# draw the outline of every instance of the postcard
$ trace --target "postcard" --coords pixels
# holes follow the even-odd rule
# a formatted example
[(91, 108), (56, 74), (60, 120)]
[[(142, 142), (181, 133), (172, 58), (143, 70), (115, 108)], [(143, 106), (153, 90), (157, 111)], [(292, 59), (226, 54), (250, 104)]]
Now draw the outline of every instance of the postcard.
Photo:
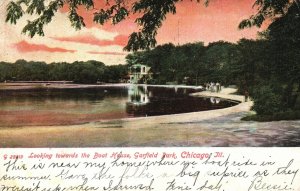
[(222, 0), (99, 0), (2, 0), (0, 4), (0, 153), (0, 191), (44, 191), (161, 190), (168, 190), (263, 191), (300, 191), (299, 175), (300, 163), (300, 62), (300, 16), (300, 1)]

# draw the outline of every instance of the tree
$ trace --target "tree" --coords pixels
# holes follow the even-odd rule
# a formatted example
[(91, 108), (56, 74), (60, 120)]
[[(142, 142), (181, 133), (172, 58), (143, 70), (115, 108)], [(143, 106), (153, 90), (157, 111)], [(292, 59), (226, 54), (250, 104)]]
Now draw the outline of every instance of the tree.
[(13, 75), (12, 72), (13, 65), (6, 62), (0, 62), (0, 82), (2, 82), (8, 80), (12, 80)]
[(120, 65), (115, 65), (107, 66), (104, 72), (103, 79), (100, 80), (103, 80), (105, 82), (114, 83), (118, 83), (122, 81), (127, 76), (128, 72), (128, 67), (127, 65), (123, 65), (119, 64)]
[(298, 5), (294, 4), (288, 8), (286, 15), (278, 19), (271, 24), (268, 29), (266, 36), (270, 43), (269, 49), (273, 50), (273, 59), (272, 61), (273, 65), (272, 67), (276, 77), (276, 79), (281, 85), (284, 91), (283, 96), (283, 103), (285, 107), (289, 109), (293, 109), (300, 105), (298, 98), (300, 94), (300, 66), (299, 62), (300, 56), (300, 10)]
[(221, 82), (223, 84), (228, 84), (235, 78), (229, 77), (229, 75), (232, 71), (231, 67), (233, 62), (235, 62), (238, 57), (236, 53), (236, 45), (231, 43), (222, 41), (217, 41), (219, 42), (210, 43), (207, 48), (203, 56), (203, 57), (199, 59), (202, 60), (202, 66), (200, 70), (200, 75), (203, 76), (203, 80), (206, 82), (217, 81)]
[[(100, 7), (95, 7), (96, 0), (53, 0), (49, 1), (43, 0), (12, 0), (7, 7), (6, 21), (15, 24), (24, 14), (35, 15), (35, 19), (28, 21), (22, 32), (25, 33), (32, 37), (36, 35), (44, 35), (43, 27), (51, 22), (57, 11), (64, 6), (69, 6), (68, 16), (72, 26), (76, 29), (80, 29), (85, 26), (84, 18), (78, 14), (78, 7), (83, 6), (88, 10), (93, 10), (94, 17), (93, 21), (102, 25), (110, 20), (113, 24), (117, 24), (128, 17), (128, 16), (133, 14), (137, 15), (135, 22), (140, 28), (138, 32), (133, 32), (130, 36), (127, 44), (124, 49), (130, 51), (135, 51), (156, 46), (156, 37), (158, 28), (160, 28), (168, 13), (175, 14), (176, 12), (176, 3), (184, 0), (131, 0), (128, 4), (126, 0), (105, 0), (106, 4)], [(265, 20), (279, 18), (285, 15), (287, 11), (286, 11), (291, 5), (299, 6), (299, 0), (278, 0), (274, 1), (266, 0), (256, 0), (253, 6), (258, 8), (257, 14), (250, 17), (249, 19), (242, 21), (239, 27), (242, 28), (254, 26), (260, 27)], [(189, 0), (193, 2), (201, 2), (208, 6), (209, 0)]]
[(256, 14), (251, 16), (249, 19), (245, 19), (240, 23), (239, 28), (244, 29), (242, 28), (250, 27), (254, 26), (261, 27), (264, 21), (268, 20), (272, 20), (275, 21), (286, 15), (290, 7), (297, 7), (298, 11), (299, 14), (300, 12), (300, 1), (298, 0), (256, 0), (253, 6), (258, 8), (258, 10)]

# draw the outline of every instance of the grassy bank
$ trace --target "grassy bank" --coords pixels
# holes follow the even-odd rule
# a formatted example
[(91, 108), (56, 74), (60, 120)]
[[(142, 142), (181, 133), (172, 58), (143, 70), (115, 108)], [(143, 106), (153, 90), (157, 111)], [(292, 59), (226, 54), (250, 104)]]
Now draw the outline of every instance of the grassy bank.
[(272, 121), (289, 120), (299, 120), (300, 118), (300, 110), (296, 110), (298, 111), (290, 111), (278, 113), (271, 115), (256, 115), (256, 114), (248, 116), (242, 118), (243, 121), (254, 121), (265, 122)]

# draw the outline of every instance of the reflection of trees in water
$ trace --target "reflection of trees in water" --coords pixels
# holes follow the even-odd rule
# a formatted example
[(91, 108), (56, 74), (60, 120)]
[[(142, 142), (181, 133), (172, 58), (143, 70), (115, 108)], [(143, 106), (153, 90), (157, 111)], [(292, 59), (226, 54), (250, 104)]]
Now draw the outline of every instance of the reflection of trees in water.
[(194, 91), (193, 90), (181, 88), (162, 88), (142, 86), (131, 86), (128, 90), (128, 101), (126, 104), (126, 111), (129, 116), (139, 117), (140, 116), (153, 116), (171, 114), (192, 112), (209, 110), (214, 109), (218, 109), (232, 106), (237, 104), (229, 101), (224, 101), (217, 97), (207, 98), (193, 97), (188, 94)]
[(108, 88), (87, 88), (79, 89), (81, 88), (75, 89), (53, 89), (41, 88), (43, 89), (25, 90), (9, 90), (4, 92), (0, 91), (0, 95), (1, 101), (9, 101), (13, 100), (18, 101), (26, 101), (24, 100), (33, 101), (53, 101), (59, 100), (88, 101), (99, 101), (105, 99), (105, 97), (125, 97), (127, 94), (126, 89)]
[[(111, 87), (83, 89), (65, 89), (61, 90), (53, 89), (41, 89), (29, 91), (28, 90), (0, 92), (0, 101), (2, 105), (6, 104), (7, 105), (14, 103), (14, 105), (36, 105), (48, 107), (50, 105), (54, 105), (62, 109), (70, 103), (72, 104), (83, 105), (83, 104), (95, 106), (95, 110), (101, 112), (108, 108), (102, 108), (101, 104), (103, 101), (109, 105), (117, 104), (118, 105), (122, 104), (122, 112), (124, 112), (124, 103), (126, 107), (125, 115), (138, 117), (141, 116), (153, 116), (171, 114), (192, 112), (223, 108), (236, 105), (236, 103), (221, 100), (218, 98), (203, 98), (188, 96), (195, 90), (180, 88), (169, 88), (133, 85), (127, 88), (117, 88)], [(111, 102), (113, 97), (114, 103)]]

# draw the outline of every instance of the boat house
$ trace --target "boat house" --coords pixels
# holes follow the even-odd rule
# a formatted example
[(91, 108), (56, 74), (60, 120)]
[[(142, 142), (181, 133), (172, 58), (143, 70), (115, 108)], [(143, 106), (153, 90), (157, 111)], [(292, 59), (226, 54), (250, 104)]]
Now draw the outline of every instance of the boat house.
[(137, 84), (138, 83), (147, 83), (147, 80), (151, 79), (151, 75), (150, 70), (152, 68), (145, 65), (139, 64), (134, 64), (136, 65), (132, 65), (129, 69), (129, 77), (130, 75), (129, 83)]

